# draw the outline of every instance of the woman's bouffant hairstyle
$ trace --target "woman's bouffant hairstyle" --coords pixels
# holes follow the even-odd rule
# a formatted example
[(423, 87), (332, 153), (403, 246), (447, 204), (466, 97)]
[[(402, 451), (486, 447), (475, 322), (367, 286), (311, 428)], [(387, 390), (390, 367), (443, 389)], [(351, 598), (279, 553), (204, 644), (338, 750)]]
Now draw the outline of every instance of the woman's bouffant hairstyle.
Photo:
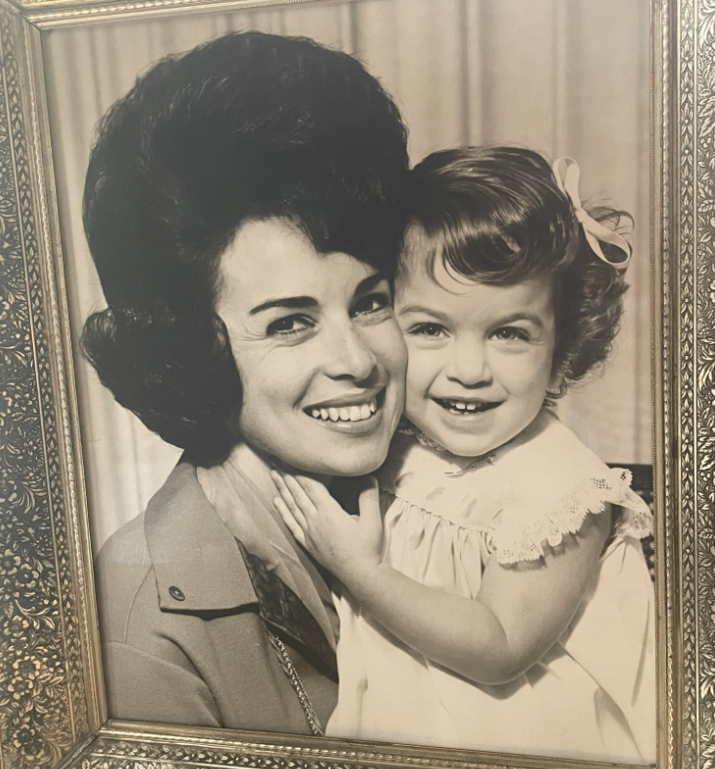
[(224, 324), (214, 312), (220, 258), (243, 222), (281, 217), (304, 232), (319, 253), (345, 252), (393, 277), (405, 225), (408, 166), (405, 129), (394, 103), (358, 60), (305, 39), (250, 33), (231, 33), (181, 55), (160, 60), (102, 119), (87, 171), (84, 201), (84, 228), (109, 308), (88, 318), (82, 338), (83, 352), (120, 404), (128, 408), (163, 439), (182, 448), (197, 465), (221, 463), (238, 439), (235, 424), (241, 404), (241, 386)]
[[(627, 288), (622, 272), (599, 258), (590, 248), (569, 197), (559, 187), (549, 163), (538, 153), (518, 147), (467, 147), (433, 153), (412, 170), (411, 221), (423, 229), (430, 247), (426, 265), (433, 275), (435, 259), (441, 258), (447, 268), (466, 278), (492, 285), (508, 286), (536, 276), (552, 275), (556, 318), (556, 341), (553, 369), (556, 390), (549, 392), (550, 399), (562, 396), (571, 382), (579, 380), (609, 355), (620, 322), (623, 295)], [(627, 213), (600, 206), (587, 210), (591, 217), (616, 229), (622, 220), (632, 221)], [(402, 262), (399, 269), (410, 268)]]

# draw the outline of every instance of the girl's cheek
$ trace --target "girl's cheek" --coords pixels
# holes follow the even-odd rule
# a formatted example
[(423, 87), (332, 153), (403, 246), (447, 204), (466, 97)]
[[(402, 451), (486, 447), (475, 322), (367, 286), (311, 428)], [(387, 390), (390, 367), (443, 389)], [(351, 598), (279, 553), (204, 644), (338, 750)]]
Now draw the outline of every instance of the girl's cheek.
[(407, 375), (406, 379), (408, 391), (414, 392), (423, 391), (437, 378), (440, 368), (440, 364), (438, 358), (434, 353), (430, 354), (423, 350), (418, 350), (408, 347), (408, 356)]
[(393, 319), (373, 327), (368, 339), (368, 345), (386, 368), (396, 373), (400, 372), (403, 376), (408, 360), (408, 351), (397, 323)]

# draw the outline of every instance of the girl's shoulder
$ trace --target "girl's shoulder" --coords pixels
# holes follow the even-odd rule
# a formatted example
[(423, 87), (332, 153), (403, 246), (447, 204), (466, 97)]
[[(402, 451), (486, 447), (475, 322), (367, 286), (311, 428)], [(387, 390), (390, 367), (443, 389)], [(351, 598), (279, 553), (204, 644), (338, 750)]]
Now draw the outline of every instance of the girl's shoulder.
[(631, 488), (632, 476), (627, 469), (609, 467), (551, 412), (544, 410), (534, 424), (530, 435), (502, 457), (501, 466), (509, 491), (500, 525), (493, 538), (500, 560), (506, 563), (540, 558), (545, 544), (556, 547), (566, 535), (578, 533), (588, 514), (600, 514), (610, 506), (615, 508), (613, 532), (615, 536), (641, 538), (652, 534), (652, 514), (649, 507)]
[(548, 495), (557, 494), (561, 488), (568, 488), (575, 480), (587, 475), (607, 471), (607, 466), (589, 449), (549, 410), (543, 409), (532, 423), (513, 440), (482, 457), (462, 457), (454, 455), (438, 446), (414, 430), (407, 430), (395, 435), (386, 462), (377, 474), (380, 485), (386, 490), (395, 491), (418, 484), (427, 487), (434, 483), (443, 483), (456, 488), (469, 488), (482, 493), (482, 487), (507, 486), (513, 493), (520, 489), (531, 495), (540, 491)]
[[(386, 462), (378, 473), (378, 482), (383, 490), (428, 512), (469, 526), (486, 527), (498, 513), (521, 498), (527, 498), (535, 492), (527, 478), (534, 478), (539, 488), (555, 490), (564, 473), (557, 468), (561, 455), (572, 461), (575, 454), (574, 449), (582, 444), (549, 412), (543, 411), (531, 425), (513, 440), (482, 457), (460, 457), (442, 448), (417, 431), (409, 428), (394, 437)], [(577, 443), (569, 447), (570, 439)], [(573, 475), (573, 470), (567, 470), (566, 474)]]
[(590, 449), (549, 409), (544, 408), (530, 426), (511, 442), (498, 451), (496, 460), (501, 466), (503, 471), (513, 477), (513, 485), (522, 487), (529, 494), (556, 496), (588, 476), (606, 474), (610, 468)]
[(609, 504), (619, 508), (614, 527), (615, 535), (646, 537), (652, 530), (652, 516), (649, 508), (630, 488), (630, 471), (610, 468), (549, 410), (543, 409), (531, 425), (513, 440), (486, 456), (475, 459), (454, 456), (414, 434), (395, 436), (388, 459), (379, 474), (381, 487), (393, 495), (427, 511), (461, 524), (488, 532), (503, 563), (537, 559), (543, 555), (545, 543), (556, 547), (567, 534), (578, 532), (587, 515), (603, 512)]

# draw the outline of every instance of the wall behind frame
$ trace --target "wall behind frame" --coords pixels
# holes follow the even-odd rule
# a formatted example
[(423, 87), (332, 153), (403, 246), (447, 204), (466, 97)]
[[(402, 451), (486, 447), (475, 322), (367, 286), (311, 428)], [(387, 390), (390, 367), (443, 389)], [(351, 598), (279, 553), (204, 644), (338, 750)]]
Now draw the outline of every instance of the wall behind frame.
[[(649, 0), (346, 0), (220, 14), (186, 15), (173, 18), (57, 29), (45, 34), (46, 75), (73, 335), (76, 347), (84, 317), (105, 305), (81, 227), (81, 194), (95, 124), (104, 111), (130, 88), (138, 74), (167, 53), (181, 51), (230, 30), (253, 29), (280, 34), (305, 35), (358, 56), (396, 99), (410, 132), (410, 153), (414, 163), (433, 150), (465, 143), (516, 144), (544, 152), (550, 157), (573, 155), (582, 167), (582, 197), (609, 201), (635, 215), (635, 256), (627, 276), (631, 285), (615, 353), (605, 370), (574, 390), (559, 406), (560, 415), (607, 462), (648, 463), (652, 461), (651, 415), (649, 217)], [(89, 501), (96, 549), (120, 525), (141, 512), (180, 455), (115, 403), (76, 351), (76, 371)]]

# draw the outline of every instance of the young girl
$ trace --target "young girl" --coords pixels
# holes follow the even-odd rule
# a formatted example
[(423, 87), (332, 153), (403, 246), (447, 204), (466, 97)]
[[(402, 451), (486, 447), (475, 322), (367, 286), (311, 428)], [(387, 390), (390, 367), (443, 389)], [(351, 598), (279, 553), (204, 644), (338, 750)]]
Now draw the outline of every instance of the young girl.
[(651, 763), (655, 760), (654, 592), (639, 540), (653, 529), (650, 509), (631, 489), (628, 471), (608, 468), (552, 413), (553, 400), (607, 357), (618, 326), (630, 247), (605, 221), (617, 224), (618, 212), (600, 209), (588, 214), (578, 198), (578, 166), (568, 157), (551, 166), (528, 150), (466, 148), (433, 154), (414, 169), (415, 200), (396, 286), (396, 312), (409, 352), (406, 411), (409, 427), (396, 437), (381, 477), (383, 520), (375, 484), (361, 494), (359, 516), (348, 516), (318, 481), (275, 474), (278, 510), (297, 539), (342, 582), (345, 589), (337, 601), (341, 622), (339, 703), (328, 725), (330, 735), (599, 760)]

